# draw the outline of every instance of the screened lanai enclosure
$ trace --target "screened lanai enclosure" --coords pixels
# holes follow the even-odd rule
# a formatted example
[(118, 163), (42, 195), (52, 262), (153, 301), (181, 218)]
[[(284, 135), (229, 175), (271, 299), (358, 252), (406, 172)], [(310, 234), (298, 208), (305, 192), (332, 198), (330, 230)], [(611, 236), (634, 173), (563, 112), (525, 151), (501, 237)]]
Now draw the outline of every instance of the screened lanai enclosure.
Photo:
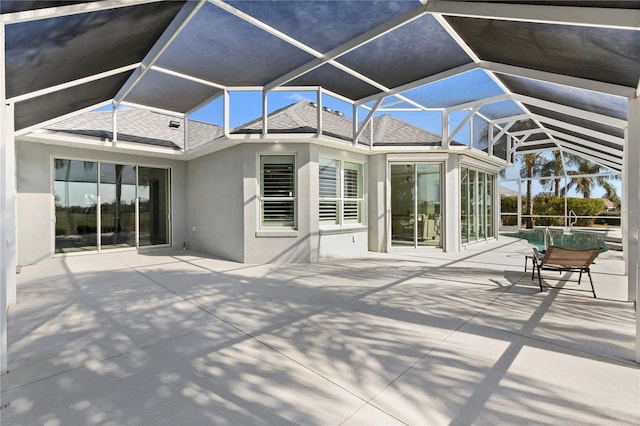
[[(499, 237), (501, 184), (511, 180), (521, 198), (528, 181), (544, 186), (559, 179), (558, 191), (571, 192), (572, 179), (595, 174), (620, 183), (619, 215), (630, 301), (637, 296), (640, 171), (640, 1), (374, 0), (343, 1), (147, 0), (55, 1), (1, 1), (1, 56), (0, 249), (3, 317), (2, 346), (6, 348), (6, 306), (16, 302), (15, 272), (21, 255), (43, 240), (47, 256), (62, 252), (157, 246), (180, 248), (214, 239), (229, 241), (228, 232), (242, 237), (228, 246), (237, 253), (287, 252), (313, 234), (320, 254), (348, 244), (360, 250), (435, 249), (458, 252), (467, 245)], [(564, 170), (544, 175), (499, 176), (523, 155), (561, 152)], [(221, 216), (203, 194), (231, 200), (240, 192), (236, 222), (220, 221), (220, 235), (195, 222)], [(146, 111), (163, 117), (162, 126), (148, 125), (130, 111)], [(599, 168), (596, 172), (579, 172), (568, 163), (581, 157)], [(521, 200), (516, 209), (516, 225), (533, 218)], [(285, 181), (268, 180), (275, 163)], [(571, 221), (568, 204), (562, 214), (563, 227)]]

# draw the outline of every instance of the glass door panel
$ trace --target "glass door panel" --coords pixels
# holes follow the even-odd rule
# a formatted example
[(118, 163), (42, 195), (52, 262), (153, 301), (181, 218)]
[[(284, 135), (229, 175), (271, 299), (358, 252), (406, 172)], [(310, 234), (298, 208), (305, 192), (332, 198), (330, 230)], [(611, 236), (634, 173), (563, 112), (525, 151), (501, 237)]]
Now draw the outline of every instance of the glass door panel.
[(493, 198), (494, 174), (488, 174), (487, 177), (486, 194), (487, 192), (486, 201), (486, 205), (487, 215), (486, 219), (487, 225), (487, 229), (486, 236), (489, 238), (494, 237), (493, 224)]
[(415, 222), (415, 166), (412, 164), (393, 164), (390, 166), (391, 206), (391, 246), (415, 246), (415, 237), (416, 231), (414, 226)]
[(461, 200), (460, 207), (461, 211), (460, 215), (461, 225), (461, 243), (465, 244), (469, 242), (469, 211), (468, 207), (469, 201), (469, 170), (466, 168), (461, 168)]
[(441, 164), (391, 164), (390, 168), (391, 206), (391, 247), (441, 246), (441, 237), (440, 233), (441, 225)]
[(136, 207), (136, 177), (135, 166), (104, 163), (100, 163), (100, 233), (101, 249), (109, 249), (136, 246)]
[(417, 193), (418, 194), (417, 205), (417, 217), (415, 218), (417, 225), (417, 237), (416, 241), (418, 246), (440, 246), (441, 239), (440, 236), (441, 211), (440, 198), (441, 192), (441, 173), (439, 164), (416, 164), (416, 171)]
[(484, 239), (485, 237), (486, 224), (485, 219), (485, 202), (486, 198), (485, 189), (485, 180), (486, 174), (479, 171), (477, 175), (478, 177), (478, 239)]
[(139, 213), (138, 223), (139, 229), (139, 245), (143, 246), (169, 244), (170, 223), (169, 222), (170, 195), (169, 188), (169, 170), (146, 167), (138, 167), (138, 191)]
[(474, 243), (477, 239), (477, 219), (476, 214), (477, 210), (476, 179), (476, 175), (477, 175), (475, 170), (469, 170), (469, 220), (468, 218), (469, 226), (469, 241)]
[(55, 253), (62, 253), (97, 250), (97, 218), (96, 214), (97, 198), (97, 163), (88, 161), (55, 159), (54, 163), (55, 173), (54, 190), (55, 212)]

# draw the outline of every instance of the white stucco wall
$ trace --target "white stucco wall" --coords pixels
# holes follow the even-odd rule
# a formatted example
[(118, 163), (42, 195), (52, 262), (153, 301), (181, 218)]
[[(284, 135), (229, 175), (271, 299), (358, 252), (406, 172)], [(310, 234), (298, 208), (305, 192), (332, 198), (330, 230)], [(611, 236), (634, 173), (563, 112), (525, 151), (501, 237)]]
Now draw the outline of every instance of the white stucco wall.
[(376, 252), (387, 252), (387, 226), (386, 195), (387, 186), (386, 182), (387, 160), (386, 154), (377, 154), (369, 157), (368, 162), (368, 226), (369, 230), (368, 239), (368, 250)]
[[(310, 179), (312, 167), (310, 163), (310, 145), (306, 143), (250, 143), (244, 145), (244, 175), (243, 184), (245, 197), (244, 214), (245, 263), (268, 263), (311, 262), (311, 236), (310, 225), (311, 217), (310, 210), (311, 202)], [(260, 210), (259, 193), (260, 189), (259, 172), (260, 154), (291, 154), (296, 156), (296, 196), (297, 226), (295, 230), (275, 228), (267, 229), (260, 229)]]
[(245, 261), (244, 250), (244, 198), (243, 193), (244, 149), (241, 145), (224, 150), (193, 160), (187, 163), (187, 211), (188, 247), (192, 250), (204, 252), (227, 259), (241, 262)]
[(16, 145), (17, 181), (17, 243), (18, 265), (26, 265), (36, 263), (52, 255), (54, 218), (52, 184), (52, 157), (149, 166), (154, 167), (170, 167), (172, 188), (172, 246), (181, 247), (186, 238), (186, 197), (184, 189), (186, 181), (186, 164), (180, 161), (96, 150), (38, 143), (19, 140)]
[[(315, 146), (311, 151), (312, 165), (312, 178), (310, 183), (311, 201), (311, 220), (312, 234), (318, 238), (312, 238), (312, 255), (317, 249), (317, 260), (324, 261), (332, 259), (362, 257), (368, 252), (368, 245), (369, 201), (369, 160), (368, 156), (348, 151), (319, 146)], [(320, 227), (318, 213), (319, 197), (318, 162), (320, 157), (363, 164), (363, 194), (364, 198), (363, 209), (363, 225), (351, 225)]]

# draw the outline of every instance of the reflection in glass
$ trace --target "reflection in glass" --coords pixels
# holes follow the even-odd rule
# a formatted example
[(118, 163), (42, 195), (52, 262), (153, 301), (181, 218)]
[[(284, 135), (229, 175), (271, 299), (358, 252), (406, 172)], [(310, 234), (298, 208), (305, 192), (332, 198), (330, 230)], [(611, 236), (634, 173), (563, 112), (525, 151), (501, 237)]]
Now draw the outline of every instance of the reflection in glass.
[(416, 168), (417, 195), (418, 193), (416, 222), (417, 224), (417, 244), (420, 246), (440, 246), (440, 225), (441, 221), (440, 188), (440, 164), (418, 164)]
[(136, 227), (135, 215), (136, 187), (135, 166), (100, 163), (100, 199), (101, 203), (100, 212), (101, 248), (105, 249), (121, 247), (136, 247), (135, 235)]
[(461, 206), (460, 204), (461, 211), (460, 217), (461, 223), (461, 243), (465, 244), (469, 242), (469, 213), (468, 209), (469, 197), (469, 170), (466, 168), (461, 168)]
[(493, 174), (487, 174), (486, 197), (486, 204), (487, 218), (486, 216), (487, 229), (486, 234), (487, 238), (494, 237), (493, 228), (493, 191), (494, 183), (495, 179)]
[(413, 164), (392, 164), (390, 167), (391, 191), (391, 242), (392, 246), (414, 246), (415, 232), (414, 228), (415, 204), (414, 192), (415, 188), (415, 168)]
[(139, 245), (143, 246), (165, 244), (169, 244), (169, 234), (170, 230), (169, 217), (169, 170), (146, 167), (138, 167), (138, 174), (139, 230)]
[(441, 246), (441, 171), (441, 164), (394, 164), (390, 165), (391, 185), (391, 246), (408, 246), (412, 247), (423, 246)]
[(481, 239), (485, 238), (485, 201), (486, 197), (485, 190), (485, 179), (486, 173), (478, 172), (478, 230), (478, 238)]
[(88, 161), (55, 159), (54, 163), (55, 173), (54, 191), (55, 209), (55, 253), (61, 253), (91, 250), (97, 250), (97, 219), (96, 215), (97, 197), (97, 163)]
[(477, 241), (476, 225), (477, 226), (476, 210), (477, 205), (476, 190), (476, 174), (477, 174), (475, 170), (469, 170), (469, 210), (468, 214), (469, 218), (469, 241)]

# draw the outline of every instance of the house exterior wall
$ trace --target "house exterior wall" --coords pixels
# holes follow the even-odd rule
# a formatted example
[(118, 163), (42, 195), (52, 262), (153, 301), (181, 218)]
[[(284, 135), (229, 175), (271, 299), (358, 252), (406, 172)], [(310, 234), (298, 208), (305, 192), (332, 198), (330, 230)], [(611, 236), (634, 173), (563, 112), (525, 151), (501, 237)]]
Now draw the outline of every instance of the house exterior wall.
[[(295, 143), (248, 143), (243, 146), (244, 174), (242, 179), (244, 195), (244, 238), (245, 242), (244, 263), (269, 263), (310, 262), (318, 260), (312, 258), (311, 241), (311, 223), (314, 211), (311, 207), (312, 194), (311, 187), (312, 165), (310, 161), (310, 145), (306, 143)], [(278, 228), (261, 229), (260, 224), (260, 156), (270, 154), (285, 155), (295, 155), (296, 161), (296, 229)]]
[(386, 207), (387, 187), (386, 179), (387, 167), (387, 154), (377, 154), (369, 157), (368, 196), (368, 216), (369, 220), (368, 225), (369, 230), (368, 239), (368, 250), (376, 252), (387, 252), (387, 211)]
[(187, 244), (190, 249), (241, 262), (245, 261), (244, 254), (243, 228), (244, 224), (243, 170), (244, 164), (244, 150), (242, 146), (237, 146), (189, 161), (187, 165), (186, 204), (188, 212), (187, 217), (187, 227), (188, 233)]
[(37, 143), (20, 140), (16, 143), (17, 185), (17, 243), (18, 265), (27, 265), (36, 263), (52, 255), (54, 216), (52, 186), (52, 158), (76, 159), (126, 164), (134, 164), (154, 167), (171, 168), (172, 244), (175, 248), (182, 247), (182, 242), (186, 240), (186, 198), (184, 188), (186, 181), (186, 167), (184, 162), (167, 159), (69, 147), (65, 146)]
[[(442, 250), (453, 252), (460, 250), (460, 218), (451, 212), (460, 212), (460, 167), (462, 163), (489, 170), (498, 168), (457, 153), (396, 153), (366, 154), (303, 141), (282, 143), (266, 142), (247, 142), (188, 161), (161, 158), (23, 141), (17, 143), (17, 177), (18, 265), (28, 265), (51, 256), (53, 232), (52, 157), (171, 168), (172, 247), (179, 249), (185, 244), (189, 249), (244, 263), (313, 262), (367, 255), (368, 251), (385, 252), (389, 250), (389, 193), (388, 170), (390, 162), (438, 162), (443, 164), (442, 191), (444, 213), (442, 219)], [(319, 226), (319, 161), (320, 157), (363, 164), (363, 223), (356, 225)], [(260, 228), (260, 156), (278, 154), (296, 155), (296, 229), (278, 228)]]
[(445, 164), (444, 173), (444, 213), (442, 216), (442, 226), (443, 250), (446, 252), (459, 252), (461, 247), (460, 232), (460, 213), (461, 209), (460, 200), (461, 196), (460, 179), (460, 155), (455, 155), (451, 154), (448, 158)]
[[(311, 223), (312, 247), (312, 261), (320, 261), (338, 258), (345, 258), (362, 256), (366, 254), (368, 250), (369, 194), (369, 181), (368, 176), (370, 172), (369, 167), (368, 156), (347, 151), (319, 146), (312, 146), (312, 153), (310, 189), (311, 196), (310, 201)], [(363, 193), (364, 201), (362, 209), (363, 223), (358, 225), (345, 225), (337, 227), (319, 227), (319, 178), (319, 170), (318, 166), (320, 157), (328, 158), (362, 164), (363, 168)], [(317, 256), (313, 257), (317, 251)]]

